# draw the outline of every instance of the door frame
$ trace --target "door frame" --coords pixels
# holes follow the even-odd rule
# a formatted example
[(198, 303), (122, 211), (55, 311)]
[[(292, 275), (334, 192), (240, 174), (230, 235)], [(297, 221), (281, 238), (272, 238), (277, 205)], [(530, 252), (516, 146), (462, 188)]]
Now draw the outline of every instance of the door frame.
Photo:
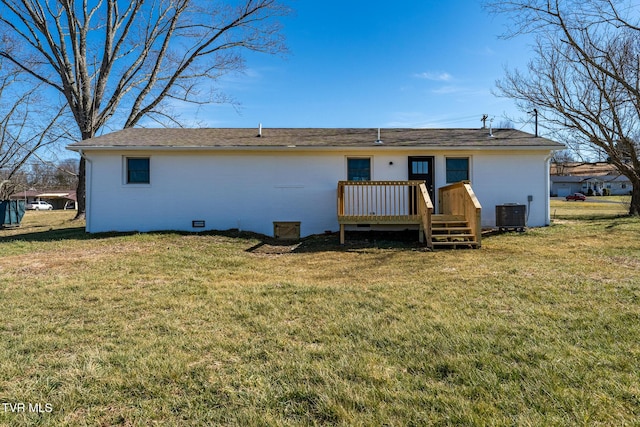
[[(435, 194), (434, 190), (435, 174), (435, 156), (408, 156), (408, 180), (424, 180), (428, 191), (432, 201), (435, 203)], [(427, 161), (429, 170), (427, 174), (416, 174), (412, 172), (412, 161)], [(426, 179), (424, 176), (426, 175)]]

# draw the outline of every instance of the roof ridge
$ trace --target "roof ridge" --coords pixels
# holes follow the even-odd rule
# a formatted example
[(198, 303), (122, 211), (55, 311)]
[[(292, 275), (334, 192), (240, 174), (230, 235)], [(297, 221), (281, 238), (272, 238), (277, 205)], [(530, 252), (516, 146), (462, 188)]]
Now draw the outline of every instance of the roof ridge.
[[(298, 147), (365, 147), (369, 146), (388, 147), (430, 147), (434, 148), (455, 147), (548, 147), (556, 149), (564, 146), (545, 137), (535, 137), (523, 131), (508, 129), (508, 134), (501, 130), (498, 136), (490, 137), (487, 129), (469, 128), (380, 128), (380, 138), (378, 138), (378, 128), (270, 128), (262, 127), (261, 138), (256, 138), (259, 128), (129, 128), (71, 144), (68, 148), (72, 149), (110, 147), (124, 147), (147, 148), (161, 147), (170, 148), (205, 148)], [(382, 144), (375, 144), (378, 139), (383, 140)]]

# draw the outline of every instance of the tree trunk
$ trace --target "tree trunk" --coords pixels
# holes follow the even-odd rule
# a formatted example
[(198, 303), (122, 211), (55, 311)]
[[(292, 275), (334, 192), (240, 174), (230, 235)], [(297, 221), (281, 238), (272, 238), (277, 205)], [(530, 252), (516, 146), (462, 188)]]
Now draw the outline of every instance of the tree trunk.
[(634, 216), (640, 216), (640, 179), (635, 181), (635, 179), (631, 181), (632, 185), (632, 194), (630, 206), (629, 211), (629, 215)]
[[(86, 160), (81, 151), (78, 172), (78, 181), (76, 194), (78, 210), (75, 219), (77, 220), (86, 219)], [(95, 134), (95, 130), (84, 130), (82, 133), (82, 141), (92, 138)]]
[(77, 189), (76, 193), (78, 210), (75, 219), (84, 219), (86, 215), (86, 184), (85, 180), (86, 172), (86, 163), (85, 158), (81, 155), (79, 164), (78, 179)]

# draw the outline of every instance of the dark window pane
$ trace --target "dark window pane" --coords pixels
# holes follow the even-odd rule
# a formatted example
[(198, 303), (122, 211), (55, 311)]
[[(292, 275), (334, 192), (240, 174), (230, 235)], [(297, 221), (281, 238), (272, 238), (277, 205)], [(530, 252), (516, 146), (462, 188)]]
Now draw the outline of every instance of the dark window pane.
[(150, 165), (149, 158), (127, 158), (127, 183), (150, 183)]
[(351, 158), (347, 160), (348, 176), (348, 180), (353, 181), (367, 181), (371, 180), (371, 174), (370, 159), (367, 158), (363, 159)]
[(469, 181), (469, 158), (446, 158), (446, 177), (447, 183), (452, 183), (462, 181)]

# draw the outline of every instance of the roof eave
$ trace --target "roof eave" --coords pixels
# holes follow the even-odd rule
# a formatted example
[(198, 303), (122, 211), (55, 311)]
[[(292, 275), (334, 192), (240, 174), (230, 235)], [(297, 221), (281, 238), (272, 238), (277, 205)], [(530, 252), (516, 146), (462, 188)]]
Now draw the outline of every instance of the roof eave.
[(564, 149), (563, 145), (554, 146), (548, 145), (524, 145), (520, 146), (500, 145), (481, 146), (475, 145), (457, 145), (453, 146), (439, 145), (409, 145), (397, 144), (381, 145), (377, 144), (365, 146), (351, 146), (347, 145), (339, 146), (309, 146), (301, 145), (279, 146), (140, 146), (136, 145), (126, 146), (102, 146), (82, 145), (66, 146), (68, 150), (79, 152), (94, 151), (166, 151), (342, 151), (346, 150), (359, 151), (379, 150), (383, 151), (402, 150), (411, 150), (416, 149), (421, 150), (446, 151), (555, 151)]

